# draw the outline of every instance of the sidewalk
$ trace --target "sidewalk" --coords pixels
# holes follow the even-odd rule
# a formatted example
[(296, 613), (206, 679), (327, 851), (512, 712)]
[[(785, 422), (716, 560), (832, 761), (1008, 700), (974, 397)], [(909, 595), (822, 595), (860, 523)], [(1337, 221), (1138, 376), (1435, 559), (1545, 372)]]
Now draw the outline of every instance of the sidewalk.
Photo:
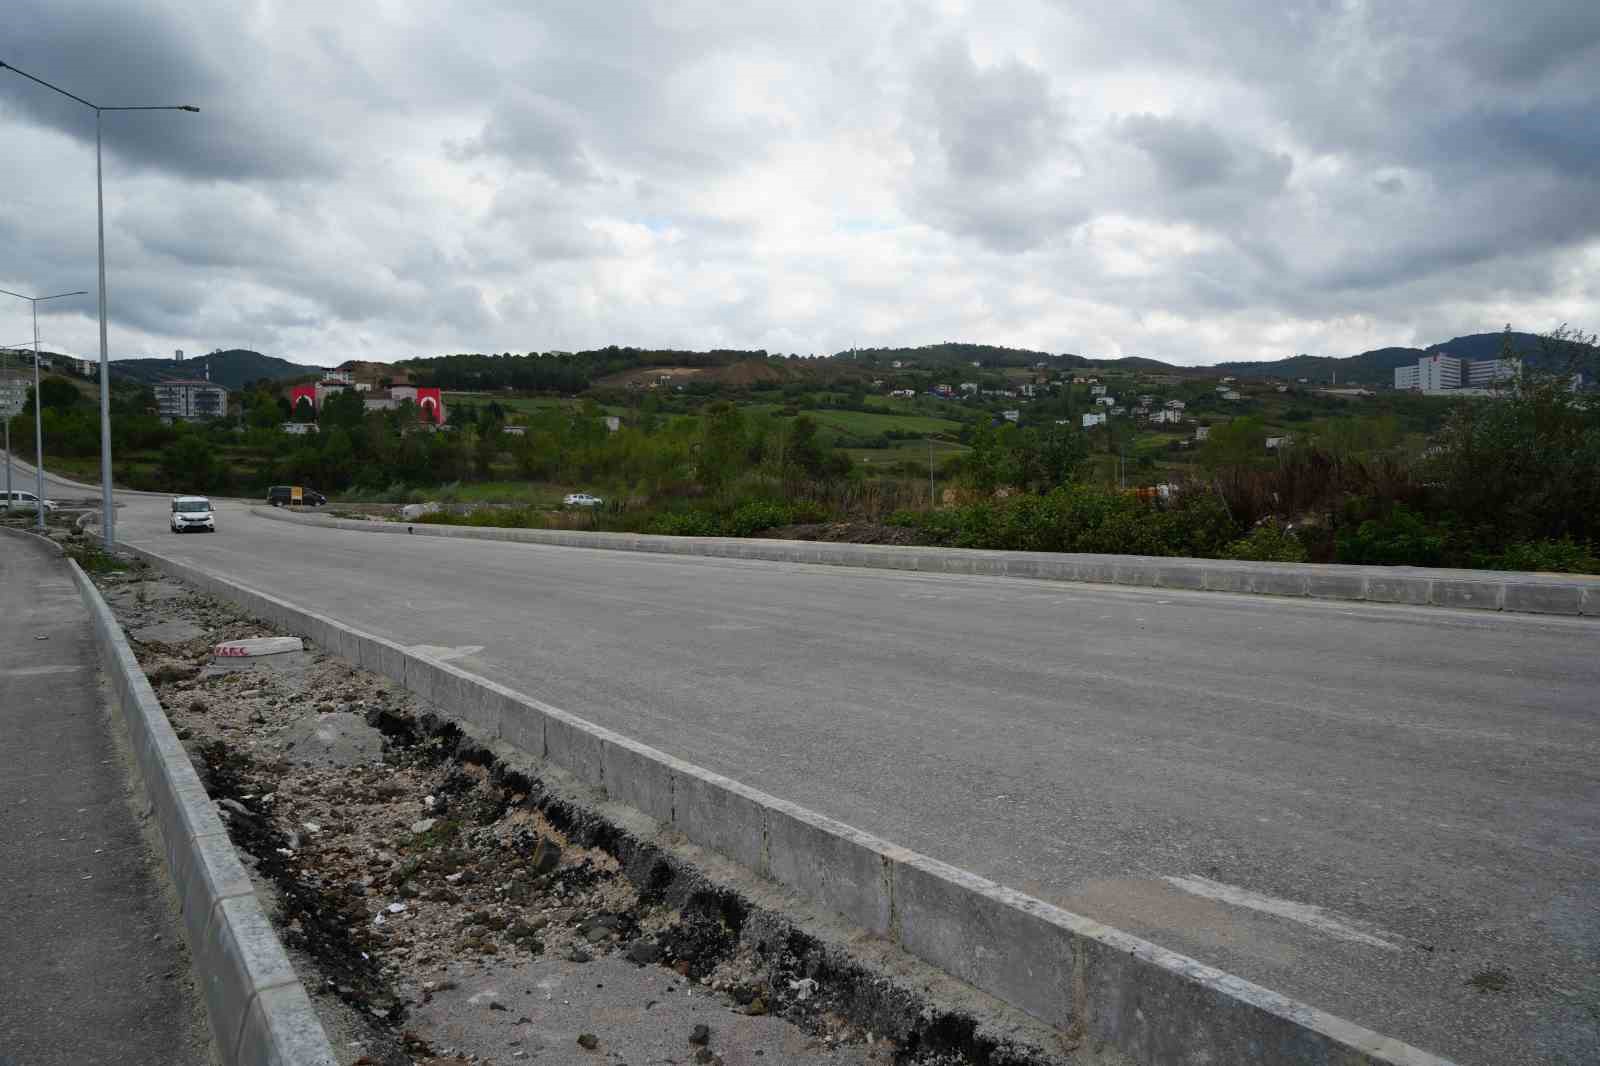
[(133, 781), (113, 730), (120, 729), (103, 697), (90, 622), (62, 559), (48, 546), (13, 535), (0, 535), (0, 902), (0, 1066), (50, 1066), (69, 1063), (202, 1064), (211, 1061), (204, 1015), (194, 994), (182, 932), (161, 880), (160, 860), (147, 843), (127, 797)]

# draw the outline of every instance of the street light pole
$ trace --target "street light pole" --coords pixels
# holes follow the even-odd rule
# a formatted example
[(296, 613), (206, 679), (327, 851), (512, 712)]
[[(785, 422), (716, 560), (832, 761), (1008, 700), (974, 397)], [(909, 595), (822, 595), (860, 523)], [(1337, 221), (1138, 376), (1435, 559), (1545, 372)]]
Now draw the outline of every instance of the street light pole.
[(12, 511), (13, 506), (12, 493), (12, 462), (10, 436), (10, 425), (13, 415), (8, 406), (3, 412), (5, 423), (6, 480), (6, 504), (5, 509), (8, 514)]
[(115, 540), (109, 398), (110, 394), (103, 200), (101, 133), (101, 114), (107, 111), (160, 111), (173, 110), (198, 113), (200, 108), (189, 105), (137, 106), (100, 106), (0, 60), (0, 69), (8, 69), (34, 82), (93, 110), (96, 117), (96, 163), (99, 299), (101, 440), (102, 484), (102, 529), (104, 544), (107, 550), (114, 548)]
[[(40, 356), (37, 317), (37, 304), (43, 301), (78, 295), (87, 295), (86, 291), (80, 290), (41, 297), (35, 297), (0, 289), (1, 293), (29, 301), (32, 309), (34, 380), (34, 397), (36, 432), (36, 454), (35, 458), (36, 480), (36, 518), (39, 531), (43, 533), (45, 528), (44, 513), (45, 492), (42, 453), (42, 397), (40, 385)], [(7, 465), (8, 499), (10, 476), (9, 418), (7, 424)]]

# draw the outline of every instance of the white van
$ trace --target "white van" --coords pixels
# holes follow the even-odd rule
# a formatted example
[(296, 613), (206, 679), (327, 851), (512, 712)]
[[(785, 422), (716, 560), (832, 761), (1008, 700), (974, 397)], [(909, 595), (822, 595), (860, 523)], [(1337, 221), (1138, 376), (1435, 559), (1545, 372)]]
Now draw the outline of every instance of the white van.
[(215, 522), (211, 504), (208, 498), (201, 496), (181, 496), (172, 498), (171, 507), (171, 532), (178, 533), (192, 531), (215, 532)]
[[(9, 503), (9, 508), (13, 510), (32, 512), (36, 510), (38, 505), (38, 498), (33, 492), (15, 491), (10, 492)], [(43, 504), (45, 512), (49, 514), (55, 510), (57, 506), (55, 501), (46, 499)], [(5, 509), (8, 503), (5, 490), (0, 490), (0, 509)]]

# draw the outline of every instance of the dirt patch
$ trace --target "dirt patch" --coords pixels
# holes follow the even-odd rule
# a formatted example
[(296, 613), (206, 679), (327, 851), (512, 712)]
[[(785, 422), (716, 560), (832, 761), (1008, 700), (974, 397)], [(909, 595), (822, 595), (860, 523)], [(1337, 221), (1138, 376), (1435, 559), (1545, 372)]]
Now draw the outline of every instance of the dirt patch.
[(918, 529), (859, 521), (844, 522), (800, 524), (778, 527), (763, 532), (759, 536), (766, 539), (781, 539), (809, 541), (910, 546), (932, 546), (937, 543), (927, 532)]

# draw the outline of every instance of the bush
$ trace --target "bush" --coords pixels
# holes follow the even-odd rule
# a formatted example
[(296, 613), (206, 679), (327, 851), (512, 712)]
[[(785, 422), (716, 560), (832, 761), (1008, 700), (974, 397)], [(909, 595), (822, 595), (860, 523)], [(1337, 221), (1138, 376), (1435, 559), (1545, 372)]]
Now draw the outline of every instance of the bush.
[(735, 537), (748, 537), (763, 530), (790, 523), (790, 509), (782, 504), (768, 501), (753, 501), (740, 506), (722, 521), (721, 535)]
[(668, 512), (658, 515), (645, 524), (644, 531), (653, 534), (681, 536), (716, 536), (721, 534), (721, 522), (717, 516), (709, 512), (689, 510), (691, 511)]
[(1365, 520), (1355, 530), (1342, 532), (1336, 540), (1336, 558), (1340, 563), (1381, 565), (1438, 566), (1447, 541), (1443, 531), (1426, 523), (1422, 516), (1402, 505), (1396, 505), (1386, 518)]
[(1586, 542), (1575, 542), (1570, 537), (1557, 540), (1524, 541), (1511, 544), (1497, 557), (1480, 564), (1490, 569), (1582, 573), (1600, 573), (1600, 559), (1596, 555), (1593, 545)]
[(1306, 549), (1297, 536), (1273, 523), (1267, 523), (1257, 527), (1249, 534), (1229, 544), (1219, 553), (1221, 558), (1248, 561), (1303, 562), (1307, 555)]

